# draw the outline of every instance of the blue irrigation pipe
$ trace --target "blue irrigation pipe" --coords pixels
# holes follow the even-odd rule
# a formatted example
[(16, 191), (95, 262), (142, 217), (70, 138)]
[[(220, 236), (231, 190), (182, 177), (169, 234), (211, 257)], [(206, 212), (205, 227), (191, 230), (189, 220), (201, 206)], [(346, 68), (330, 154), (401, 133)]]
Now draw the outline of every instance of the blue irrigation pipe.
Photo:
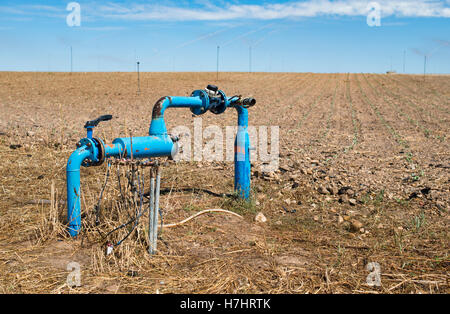
[[(248, 112), (247, 108), (253, 106), (256, 102), (253, 98), (243, 99), (235, 96), (228, 98), (223, 91), (219, 90), (214, 86), (210, 86), (205, 90), (195, 90), (190, 97), (163, 97), (157, 101), (153, 108), (152, 117), (148, 136), (128, 138), (117, 138), (110, 144), (106, 144), (100, 139), (93, 136), (93, 128), (97, 126), (99, 122), (111, 120), (112, 116), (108, 115), (102, 116), (95, 120), (86, 122), (87, 137), (79, 141), (77, 150), (71, 155), (68, 161), (66, 170), (67, 178), (67, 195), (69, 230), (70, 236), (76, 236), (80, 233), (81, 221), (80, 184), (80, 167), (99, 166), (108, 158), (130, 158), (139, 159), (159, 157), (174, 157), (178, 151), (178, 139), (168, 134), (164, 119), (164, 111), (169, 108), (189, 108), (193, 114), (200, 115), (210, 111), (216, 114), (221, 114), (229, 107), (236, 108), (238, 115), (238, 131), (235, 142), (235, 189), (240, 198), (248, 200), (250, 196), (250, 163), (248, 125)], [(153, 217), (156, 222), (158, 217)]]

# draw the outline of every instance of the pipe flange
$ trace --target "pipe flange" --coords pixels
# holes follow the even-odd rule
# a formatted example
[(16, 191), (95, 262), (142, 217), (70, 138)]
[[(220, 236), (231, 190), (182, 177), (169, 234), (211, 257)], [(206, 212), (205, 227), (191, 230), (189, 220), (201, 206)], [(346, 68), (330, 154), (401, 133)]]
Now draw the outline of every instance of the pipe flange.
[(84, 139), (80, 140), (80, 144), (86, 146), (90, 153), (90, 155), (87, 159), (82, 162), (82, 166), (85, 167), (97, 166), (102, 165), (105, 159), (105, 150), (104, 143), (98, 138), (88, 139), (90, 138), (82, 138)]
[(91, 166), (99, 166), (103, 164), (106, 158), (105, 157), (105, 148), (104, 144), (102, 140), (98, 138), (93, 138), (94, 141), (97, 142), (98, 154), (98, 160), (96, 161), (92, 161)]
[(216, 107), (210, 109), (211, 112), (215, 114), (220, 114), (224, 112), (227, 108), (229, 104), (227, 100), (227, 98), (225, 94), (222, 90), (220, 90), (217, 92), (220, 96), (220, 103), (218, 106), (214, 106)]
[(208, 111), (210, 103), (209, 102), (209, 97), (206, 91), (204, 90), (194, 90), (196, 91), (192, 92), (191, 97), (200, 97), (202, 101), (202, 106), (201, 108), (193, 107), (190, 108), (191, 112), (196, 115), (200, 115), (203, 114)]

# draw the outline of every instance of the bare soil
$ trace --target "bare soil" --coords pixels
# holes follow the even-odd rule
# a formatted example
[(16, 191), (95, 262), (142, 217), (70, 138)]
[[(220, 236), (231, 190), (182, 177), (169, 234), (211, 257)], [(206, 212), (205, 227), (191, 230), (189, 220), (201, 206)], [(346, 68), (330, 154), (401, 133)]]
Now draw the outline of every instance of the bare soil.
[[(141, 93), (137, 94), (136, 73), (2, 73), (0, 77), (0, 293), (450, 293), (449, 283), (450, 129), (450, 76), (420, 76), (406, 75), (283, 73), (221, 73), (217, 82), (214, 73), (141, 73)], [(148, 256), (146, 243), (147, 214), (133, 234), (110, 255), (105, 255), (105, 242), (93, 225), (93, 209), (105, 179), (106, 165), (82, 170), (82, 199), (84, 230), (80, 237), (72, 240), (65, 231), (65, 165), (78, 140), (85, 136), (84, 122), (103, 114), (112, 114), (114, 119), (95, 128), (96, 135), (110, 142), (116, 137), (146, 135), (153, 105), (162, 95), (187, 96), (211, 83), (217, 85), (229, 95), (254, 96), (258, 102), (249, 112), (249, 123), (254, 126), (280, 126), (280, 169), (272, 173), (262, 173), (260, 161), (252, 162), (253, 202), (245, 203), (233, 198), (233, 162), (166, 162), (162, 169), (162, 187), (161, 206), (165, 223), (178, 222), (203, 209), (222, 208), (237, 212), (245, 218), (215, 213), (203, 215), (179, 227), (163, 229), (158, 242), (158, 255)], [(168, 130), (183, 124), (193, 130), (193, 116), (188, 109), (168, 109), (165, 115)], [(229, 110), (221, 115), (203, 114), (203, 128), (216, 124), (222, 128), (236, 125), (236, 112)], [(81, 287), (67, 287), (69, 262), (78, 262), (81, 268)], [(380, 264), (381, 286), (367, 285), (368, 263)], [(103, 211), (104, 219), (112, 219), (107, 210), (117, 201), (117, 190), (107, 187)], [(266, 223), (257, 223), (254, 218), (260, 211), (268, 218)], [(111, 224), (103, 226), (105, 232)]]

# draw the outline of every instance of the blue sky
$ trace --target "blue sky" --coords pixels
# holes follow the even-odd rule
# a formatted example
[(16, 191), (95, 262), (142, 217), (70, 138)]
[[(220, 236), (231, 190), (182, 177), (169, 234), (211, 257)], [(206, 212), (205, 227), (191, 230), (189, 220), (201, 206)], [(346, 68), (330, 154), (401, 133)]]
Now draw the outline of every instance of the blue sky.
[(70, 1), (52, 0), (48, 1), (0, 0), (0, 71), (70, 71), (70, 46), (73, 50), (73, 71), (134, 71), (136, 59), (141, 61), (141, 71), (216, 71), (216, 46), (220, 46), (220, 71), (249, 71), (249, 46), (252, 51), (252, 70), (276, 72), (366, 72), (381, 73), (391, 69), (403, 73), (404, 54), (406, 73), (423, 73), (424, 54), (428, 55), (427, 73), (450, 73), (450, 0), (437, 1), (433, 0), (378, 0), (381, 26), (370, 27), (367, 22), (371, 1), (355, 0), (254, 1), (250, 0), (214, 1), (205, 0), (161, 1), (126, 0), (118, 1), (78, 0), (81, 10), (81, 26), (70, 27), (65, 18), (72, 12), (65, 9)]

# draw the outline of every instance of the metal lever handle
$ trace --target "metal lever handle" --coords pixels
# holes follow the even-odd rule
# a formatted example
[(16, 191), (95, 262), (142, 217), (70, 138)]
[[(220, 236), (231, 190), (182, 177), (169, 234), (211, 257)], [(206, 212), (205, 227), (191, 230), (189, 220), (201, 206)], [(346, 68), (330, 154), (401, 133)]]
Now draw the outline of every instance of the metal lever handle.
[(84, 127), (87, 128), (92, 128), (97, 126), (100, 122), (104, 121), (108, 121), (112, 119), (112, 115), (103, 115), (98, 118), (94, 120), (88, 121), (86, 123)]

